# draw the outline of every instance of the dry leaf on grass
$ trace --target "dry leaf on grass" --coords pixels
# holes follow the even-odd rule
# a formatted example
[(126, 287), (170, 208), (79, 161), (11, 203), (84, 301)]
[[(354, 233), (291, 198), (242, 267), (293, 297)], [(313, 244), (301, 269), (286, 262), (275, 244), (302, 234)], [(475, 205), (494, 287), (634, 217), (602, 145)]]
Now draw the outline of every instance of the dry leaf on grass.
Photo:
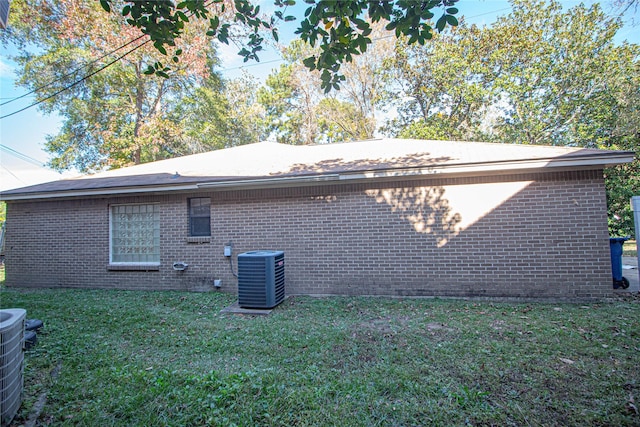
[(628, 412), (637, 415), (639, 415), (640, 413), (635, 403), (634, 399), (633, 394), (629, 394), (629, 399), (625, 406)]

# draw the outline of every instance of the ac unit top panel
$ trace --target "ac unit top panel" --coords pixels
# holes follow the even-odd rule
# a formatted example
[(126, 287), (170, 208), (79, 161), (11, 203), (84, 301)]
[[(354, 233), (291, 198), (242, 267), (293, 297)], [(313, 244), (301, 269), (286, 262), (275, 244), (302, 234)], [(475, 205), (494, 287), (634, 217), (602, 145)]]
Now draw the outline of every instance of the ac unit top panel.
[(0, 310), (0, 333), (2, 333), (6, 330), (10, 330), (16, 323), (21, 321), (26, 315), (26, 309), (4, 309)]
[(244, 257), (257, 257), (261, 258), (268, 257), (275, 257), (281, 255), (285, 254), (284, 253), (283, 251), (271, 250), (255, 250), (257, 251), (253, 251), (245, 252), (241, 254), (240, 255)]

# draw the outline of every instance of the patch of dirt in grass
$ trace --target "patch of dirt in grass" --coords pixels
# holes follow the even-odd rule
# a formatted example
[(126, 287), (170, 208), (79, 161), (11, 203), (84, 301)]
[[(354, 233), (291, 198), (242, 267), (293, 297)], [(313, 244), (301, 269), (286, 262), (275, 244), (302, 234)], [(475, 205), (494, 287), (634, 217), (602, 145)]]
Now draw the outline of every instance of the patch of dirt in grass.
[[(345, 359), (350, 359), (360, 364), (369, 365), (388, 358), (390, 353), (397, 354), (403, 354), (410, 348), (415, 346), (416, 342), (438, 342), (451, 339), (451, 333), (456, 330), (441, 322), (432, 322), (419, 326), (415, 324), (415, 317), (402, 315), (400, 316), (387, 316), (374, 318), (352, 324), (349, 333), (350, 340), (349, 344), (334, 346), (332, 353), (338, 355), (343, 354)], [(333, 367), (340, 370), (345, 369), (345, 363), (339, 362)], [(421, 347), (422, 352), (430, 352), (429, 347)]]
[(417, 327), (412, 323), (415, 319), (409, 316), (388, 316), (386, 317), (372, 319), (355, 324), (351, 333), (352, 338), (370, 343), (384, 343), (404, 348), (407, 344), (407, 332), (412, 330), (412, 334), (419, 334), (419, 336), (431, 340), (437, 340), (449, 338), (452, 333), (456, 330), (440, 322), (430, 322), (421, 327)]
[[(415, 320), (414, 317), (408, 316), (402, 316), (388, 317), (374, 319), (364, 322), (359, 323), (356, 327), (360, 329), (374, 331), (384, 335), (391, 335), (399, 333), (406, 329), (409, 325), (411, 321)], [(442, 332), (453, 332), (454, 330), (443, 323), (437, 322), (431, 322), (424, 325), (424, 330), (431, 332), (441, 331)]]
[(362, 330), (374, 332), (384, 335), (392, 335), (402, 330), (407, 325), (410, 320), (409, 316), (394, 317), (390, 317), (386, 317), (378, 318), (359, 323), (354, 327), (358, 330)]

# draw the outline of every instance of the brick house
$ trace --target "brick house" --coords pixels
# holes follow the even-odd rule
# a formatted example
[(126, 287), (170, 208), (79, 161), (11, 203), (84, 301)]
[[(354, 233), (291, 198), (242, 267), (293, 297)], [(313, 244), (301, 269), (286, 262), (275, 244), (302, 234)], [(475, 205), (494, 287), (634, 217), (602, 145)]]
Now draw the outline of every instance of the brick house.
[[(63, 180), (4, 192), (1, 198), (7, 202), (6, 253), (6, 285), (25, 287), (77, 287), (164, 290), (213, 290), (213, 279), (221, 279), (222, 291), (237, 292), (236, 265), (238, 253), (260, 249), (284, 250), (286, 262), (286, 294), (422, 296), (563, 299), (577, 300), (607, 297), (612, 291), (603, 167), (632, 161), (633, 153), (574, 148), (437, 141), (387, 139), (318, 146), (294, 146), (264, 142), (125, 168), (69, 180)], [(183, 272), (172, 268), (176, 261), (189, 264)], [(224, 256), (224, 245), (232, 245), (232, 257)]]

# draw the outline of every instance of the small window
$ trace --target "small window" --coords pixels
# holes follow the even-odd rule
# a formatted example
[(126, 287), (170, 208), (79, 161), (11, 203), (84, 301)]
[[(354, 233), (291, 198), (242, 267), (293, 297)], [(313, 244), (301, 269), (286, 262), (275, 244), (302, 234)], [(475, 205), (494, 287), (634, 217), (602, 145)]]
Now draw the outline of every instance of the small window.
[(148, 205), (117, 205), (111, 206), (110, 213), (110, 264), (133, 264), (137, 265), (148, 264), (160, 264), (160, 211), (158, 205), (150, 204)]
[(211, 202), (209, 198), (192, 198), (188, 200), (189, 208), (189, 236), (211, 236), (210, 206)]

